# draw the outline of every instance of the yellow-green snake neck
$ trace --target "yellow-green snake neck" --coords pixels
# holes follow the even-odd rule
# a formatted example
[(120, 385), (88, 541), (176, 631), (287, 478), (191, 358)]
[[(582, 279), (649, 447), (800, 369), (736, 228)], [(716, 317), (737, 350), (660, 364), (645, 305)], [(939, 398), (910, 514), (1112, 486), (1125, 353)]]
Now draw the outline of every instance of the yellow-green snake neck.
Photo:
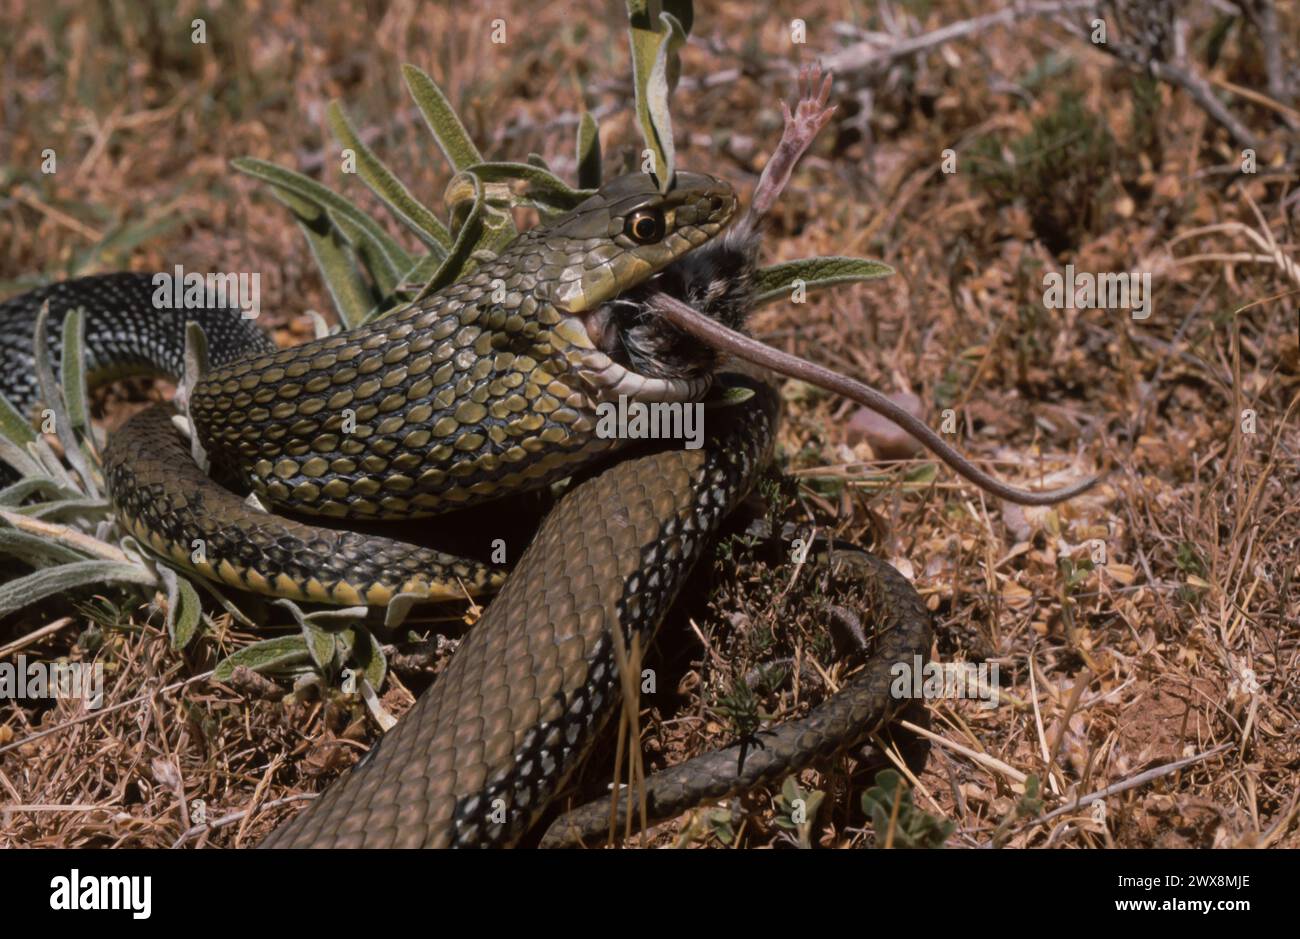
[[(616, 179), (570, 213), (521, 235), (493, 260), (417, 305), (352, 331), (218, 368), (195, 386), (189, 413), (203, 444), (220, 469), (235, 476), (272, 504), (309, 514), (341, 518), (407, 518), (427, 515), (546, 484), (619, 442), (595, 435), (597, 404), (618, 399), (688, 400), (700, 397), (708, 380), (656, 379), (635, 374), (592, 345), (581, 315), (634, 286), (716, 235), (735, 212), (736, 198), (729, 185), (706, 176), (681, 173), (670, 193), (660, 194), (650, 178), (639, 173)], [(638, 245), (624, 231), (629, 214), (650, 208), (663, 214), (664, 236), (652, 244)]]

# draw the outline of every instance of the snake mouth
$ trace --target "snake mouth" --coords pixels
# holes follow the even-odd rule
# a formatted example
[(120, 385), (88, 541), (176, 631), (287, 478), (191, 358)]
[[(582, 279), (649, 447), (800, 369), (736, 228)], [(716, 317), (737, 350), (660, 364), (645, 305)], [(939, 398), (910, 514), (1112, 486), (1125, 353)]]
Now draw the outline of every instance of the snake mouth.
[(662, 372), (637, 361), (629, 352), (625, 333), (618, 328), (611, 305), (620, 301), (613, 301), (587, 313), (565, 318), (565, 325), (583, 338), (573, 344), (580, 350), (579, 375), (599, 400), (614, 400), (624, 395), (627, 400), (649, 403), (699, 401), (707, 393), (712, 383), (712, 369), (683, 372)]

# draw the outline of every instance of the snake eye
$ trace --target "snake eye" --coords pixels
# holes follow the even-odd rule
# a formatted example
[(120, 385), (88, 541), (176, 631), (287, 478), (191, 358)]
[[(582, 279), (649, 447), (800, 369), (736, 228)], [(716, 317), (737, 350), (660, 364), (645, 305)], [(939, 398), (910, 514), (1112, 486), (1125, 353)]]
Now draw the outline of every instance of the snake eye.
[(658, 242), (665, 236), (665, 223), (663, 214), (659, 209), (644, 208), (636, 211), (629, 216), (625, 225), (625, 234), (634, 241), (643, 245)]

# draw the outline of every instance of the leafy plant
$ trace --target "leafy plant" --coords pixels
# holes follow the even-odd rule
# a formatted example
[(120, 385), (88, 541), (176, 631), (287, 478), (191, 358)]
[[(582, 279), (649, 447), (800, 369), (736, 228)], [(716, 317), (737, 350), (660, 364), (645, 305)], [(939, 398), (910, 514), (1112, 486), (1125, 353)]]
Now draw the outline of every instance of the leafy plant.
[(143, 559), (97, 533), (109, 515), (109, 505), (101, 495), (96, 449), (87, 416), (83, 355), (83, 312), (70, 310), (63, 323), (64, 364), (60, 383), (55, 381), (46, 335), (48, 308), (39, 314), (34, 335), (35, 369), (44, 409), (41, 418), (42, 429), (53, 433), (64, 451), (61, 459), (44, 437), (36, 432), (7, 400), (0, 395), (0, 459), (22, 475), (20, 480), (0, 491), (0, 553), (18, 559), (35, 570), (0, 585), (0, 617), (52, 596), (94, 584), (114, 583), (158, 585), (158, 575)]
[(812, 847), (811, 838), (812, 828), (821, 805), (825, 798), (825, 793), (818, 790), (804, 790), (798, 783), (794, 775), (785, 778), (781, 792), (775, 799), (776, 815), (775, 824), (781, 828), (794, 833), (798, 846), (806, 849)]
[(1079, 558), (1062, 557), (1058, 559), (1058, 566), (1063, 578), (1063, 589), (1067, 595), (1072, 594), (1077, 587), (1086, 583), (1096, 569), (1091, 557), (1083, 556)]
[(1029, 775), (1024, 784), (1024, 792), (1010, 811), (1001, 821), (994, 833), (992, 841), (995, 846), (1001, 846), (1007, 842), (1013, 832), (1013, 826), (1023, 819), (1034, 818), (1042, 814), (1044, 806), (1039, 787), (1039, 778), (1035, 775)]
[(693, 843), (704, 843), (713, 838), (723, 845), (733, 845), (737, 835), (737, 823), (735, 815), (730, 809), (719, 807), (705, 807), (695, 811), (677, 839), (676, 847), (685, 847)]
[(729, 692), (718, 697), (714, 709), (729, 725), (731, 733), (739, 740), (751, 740), (765, 721), (771, 717), (762, 711), (759, 697), (743, 675), (733, 676), (732, 688)]
[(919, 809), (913, 804), (910, 790), (895, 770), (887, 769), (877, 773), (874, 786), (862, 795), (861, 803), (863, 811), (871, 817), (877, 845), (883, 847), (918, 848), (940, 848), (956, 828), (953, 822), (929, 814)]
[(1006, 148), (994, 138), (983, 138), (971, 148), (970, 161), (974, 181), (999, 204), (1020, 200), (1029, 213), (1035, 233), (1054, 254), (1076, 246), (1084, 235), (1096, 230), (1102, 219), (1112, 192), (1111, 180), (1117, 164), (1117, 146), (1103, 118), (1086, 109), (1078, 93), (1065, 93), (1052, 111), (1034, 121), (1029, 132), (1011, 142)]

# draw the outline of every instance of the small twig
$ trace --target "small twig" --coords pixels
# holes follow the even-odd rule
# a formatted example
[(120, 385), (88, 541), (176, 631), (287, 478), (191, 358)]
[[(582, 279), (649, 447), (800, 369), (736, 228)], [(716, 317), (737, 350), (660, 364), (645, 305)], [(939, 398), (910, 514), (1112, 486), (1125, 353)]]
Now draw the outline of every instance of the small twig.
[[(1264, 61), (1269, 93), (1276, 102), (1284, 104), (1291, 100), (1291, 90), (1288, 86), (1285, 63), (1280, 48), (1281, 31), (1278, 24), (1274, 0), (1244, 0), (1241, 7), (1247, 18), (1254, 27), (1264, 51)], [(1293, 129), (1300, 125), (1300, 115), (1287, 109), (1291, 113), (1284, 115)]]
[(217, 819), (190, 827), (178, 837), (171, 847), (178, 848), (190, 839), (208, 831), (212, 831), (226, 827), (242, 820), (255, 810), (260, 811), (274, 808), (299, 801), (308, 801), (318, 799), (318, 793), (298, 793), (228, 814)]
[(1046, 777), (1054, 795), (1060, 795), (1056, 777), (1051, 773), (1050, 749), (1046, 740), (1046, 736), (1039, 704), (1039, 694), (1037, 686), (1035, 662), (1032, 653), (1028, 658), (1028, 674), (1030, 686), (1030, 702), (1034, 720), (1035, 731), (1040, 749), (1040, 756), (1044, 764)]
[(774, 600), (774, 606), (783, 610), (784, 600), (797, 581), (805, 565), (812, 544), (816, 538), (818, 529), (814, 527), (804, 545), (804, 550), (799, 552), (792, 571), (787, 583)]
[(1253, 229), (1244, 223), (1233, 221), (1197, 227), (1181, 233), (1169, 242), (1170, 248), (1179, 243), (1199, 236), (1214, 234), (1240, 235), (1245, 237), (1257, 247), (1263, 254), (1249, 252), (1211, 253), (1183, 256), (1175, 259), (1175, 266), (1205, 261), (1214, 261), (1222, 263), (1258, 263), (1275, 265), (1290, 279), (1300, 285), (1300, 266), (1286, 254), (1276, 239), (1255, 202), (1243, 188), (1242, 193), (1259, 224), (1259, 229)]
[(77, 725), (102, 718), (114, 712), (138, 703), (146, 701), (157, 695), (164, 694), (197, 682), (207, 680), (214, 673), (210, 670), (201, 674), (156, 690), (147, 692), (124, 702), (98, 709), (49, 728), (37, 732), (15, 741), (0, 748), (0, 755), (45, 737)]
[(1078, 707), (1082, 693), (1092, 679), (1092, 673), (1086, 668), (1083, 673), (1077, 676), (1058, 726), (1051, 742), (1046, 763), (1049, 775), (1054, 766), (1071, 719)]
[(56, 223), (77, 233), (91, 243), (96, 244), (102, 241), (104, 237), (104, 233), (89, 227), (72, 217), (44, 203), (28, 185), (19, 185), (12, 190), (14, 199), (34, 209)]
[(1056, 0), (1056, 2), (1016, 2), (1002, 10), (944, 26), (918, 36), (900, 40), (887, 47), (865, 41), (842, 50), (824, 60), (825, 67), (832, 72), (847, 73), (884, 68), (895, 61), (948, 43), (958, 39), (967, 38), (995, 26), (1010, 25), (1030, 16), (1051, 16), (1077, 9), (1089, 8), (1095, 5), (1093, 0)]
[(131, 560), (125, 553), (118, 548), (68, 526), (44, 521), (14, 512), (0, 509), (0, 519), (19, 531), (44, 536), (68, 545), (96, 557), (114, 561), (127, 562)]
[(234, 846), (239, 847), (245, 836), (248, 824), (251, 820), (254, 813), (261, 808), (261, 802), (274, 774), (283, 763), (286, 758), (282, 755), (276, 755), (269, 764), (254, 790), (246, 816), (234, 838)]
[(1265, 848), (1270, 847), (1285, 834), (1296, 817), (1297, 811), (1300, 807), (1300, 792), (1293, 792), (1290, 806), (1281, 816), (1275, 824), (1262, 834), (1260, 846)]
[(0, 659), (6, 658), (11, 654), (36, 643), (39, 640), (60, 630), (75, 621), (70, 617), (64, 617), (39, 628), (0, 648)]
[(1221, 744), (1211, 750), (1148, 770), (1120, 782), (1077, 799), (1070, 804), (1054, 810), (1044, 815), (1028, 821), (1011, 833), (1016, 834), (1035, 824), (1039, 824), (1070, 813), (1095, 802), (1140, 786), (1155, 779), (1171, 774), (1189, 766), (1203, 761), (1230, 748), (1231, 744)]
[(897, 724), (942, 746), (963, 755), (987, 769), (1000, 773), (1022, 785), (1027, 781), (1028, 776), (1002, 761), (964, 746), (907, 720), (899, 720)]
[(1068, 32), (1097, 51), (1107, 54), (1131, 66), (1148, 71), (1156, 78), (1183, 89), (1213, 119), (1222, 125), (1241, 144), (1258, 150), (1260, 139), (1243, 124), (1235, 118), (1215, 95), (1209, 83), (1199, 75), (1184, 67), (1149, 56), (1133, 45), (1108, 37), (1106, 42), (1100, 45), (1091, 42), (1087, 30), (1073, 23), (1057, 19), (1058, 23)]
[(888, 759), (894, 766), (908, 781), (915, 791), (920, 792), (930, 803), (935, 810), (942, 814), (944, 810), (933, 794), (915, 774), (903, 758), (895, 742), (886, 743), (879, 731), (872, 732), (871, 739), (878, 751)]
[(1277, 112), (1290, 126), (1295, 127), (1300, 126), (1300, 112), (1268, 96), (1254, 90), (1220, 78), (1212, 76), (1210, 80), (1214, 85), (1237, 96), (1270, 110)]

